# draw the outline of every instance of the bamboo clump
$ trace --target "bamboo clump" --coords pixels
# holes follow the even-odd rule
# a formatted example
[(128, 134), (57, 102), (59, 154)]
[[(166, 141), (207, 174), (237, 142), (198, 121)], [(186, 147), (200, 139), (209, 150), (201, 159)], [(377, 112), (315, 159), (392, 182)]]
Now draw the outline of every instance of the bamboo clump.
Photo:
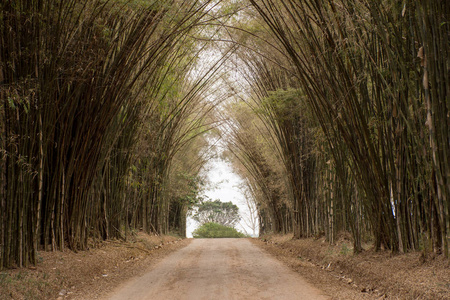
[(204, 78), (189, 84), (187, 63), (197, 56), (188, 35), (209, 10), (208, 1), (99, 1), (95, 0), (73, 1), (0, 1), (0, 102), (0, 268), (21, 267), (36, 263), (38, 250), (62, 250), (67, 247), (75, 251), (87, 249), (93, 239), (123, 238), (137, 230), (164, 234), (171, 229), (184, 235), (183, 223), (189, 203), (185, 200), (189, 191), (175, 193), (167, 186), (168, 174), (171, 166), (187, 176), (173, 179), (189, 183), (193, 190), (197, 185), (198, 169), (188, 166), (184, 167), (171, 164), (179, 151), (191, 152), (191, 159), (196, 159), (201, 151), (189, 142), (207, 129), (205, 115), (208, 108), (201, 100), (201, 91), (214, 71), (207, 71)]
[[(248, 14), (254, 21), (243, 26), (254, 38), (241, 39), (244, 30), (236, 30), (231, 34), (236, 41), (244, 44), (235, 63), (246, 65), (241, 72), (250, 86), (246, 102), (257, 118), (264, 121), (255, 131), (271, 137), (263, 139), (273, 144), (279, 163), (283, 164), (286, 178), (287, 203), (290, 213), (284, 214), (291, 224), (293, 233), (297, 238), (324, 234), (332, 244), (340, 231), (350, 231), (353, 237), (355, 253), (362, 250), (362, 241), (373, 236), (376, 250), (383, 248), (398, 252), (413, 250), (435, 251), (448, 257), (449, 219), (449, 110), (449, 3), (436, 1), (422, 1), (415, 3), (392, 1), (349, 1), (341, 0), (319, 1), (303, 1), (251, 0)], [(263, 189), (264, 181), (249, 170), (258, 164), (247, 157), (252, 150), (246, 143), (238, 138), (247, 128), (235, 121), (233, 148), (246, 168), (252, 189)], [(268, 219), (266, 226), (276, 232), (281, 230), (272, 223), (280, 222), (273, 216)], [(256, 202), (263, 204), (266, 200), (262, 198)]]

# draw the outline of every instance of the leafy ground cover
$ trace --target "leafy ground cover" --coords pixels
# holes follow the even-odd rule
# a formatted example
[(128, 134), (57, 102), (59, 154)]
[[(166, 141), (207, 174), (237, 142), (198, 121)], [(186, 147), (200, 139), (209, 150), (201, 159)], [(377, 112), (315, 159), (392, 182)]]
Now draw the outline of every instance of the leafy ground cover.
[(347, 235), (341, 234), (334, 245), (329, 245), (324, 238), (292, 239), (292, 235), (268, 235), (252, 241), (288, 265), (318, 287), (334, 297), (333, 299), (444, 299), (450, 299), (450, 262), (442, 255), (429, 254), (425, 256), (419, 252), (394, 255), (389, 251), (383, 251), (375, 252), (371, 244), (366, 244), (362, 253), (353, 256), (352, 243)]
[(37, 267), (8, 270), (0, 272), (0, 299), (95, 299), (128, 279), (141, 274), (151, 266), (167, 255), (183, 247), (189, 243), (188, 239), (183, 240), (174, 236), (153, 236), (142, 233), (138, 233), (134, 238), (127, 242), (119, 241), (107, 241), (92, 246), (91, 250), (76, 253), (68, 250), (63, 252), (40, 252), (38, 256), (39, 260)]

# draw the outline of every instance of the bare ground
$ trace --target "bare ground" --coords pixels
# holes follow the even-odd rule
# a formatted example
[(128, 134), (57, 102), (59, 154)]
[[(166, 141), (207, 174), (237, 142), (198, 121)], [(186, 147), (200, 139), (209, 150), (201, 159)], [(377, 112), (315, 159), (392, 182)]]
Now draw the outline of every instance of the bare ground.
[[(305, 280), (333, 299), (450, 299), (450, 261), (441, 256), (430, 254), (425, 257), (419, 253), (411, 253), (392, 256), (391, 252), (383, 251), (375, 253), (367, 247), (364, 252), (356, 256), (352, 255), (351, 242), (345, 236), (341, 236), (336, 245), (331, 246), (322, 239), (293, 240), (291, 235), (267, 236), (262, 239), (250, 239), (255, 244), (301, 275)], [(165, 261), (172, 254), (190, 244), (193, 240), (183, 240), (170, 236), (149, 236), (141, 233), (131, 242), (108, 241), (98, 244), (92, 250), (75, 253), (70, 251), (60, 252), (39, 252), (40, 262), (36, 268), (8, 270), (0, 272), (0, 299), (96, 299), (103, 295), (107, 295), (117, 287), (143, 276)], [(252, 285), (265, 290), (268, 285), (259, 280), (268, 271), (260, 266), (259, 260), (251, 262), (252, 258), (248, 258), (227, 246), (229, 255), (234, 260), (218, 259), (218, 264), (229, 265), (223, 274), (237, 274), (233, 282), (243, 290), (255, 294), (258, 288), (246, 288), (246, 281), (253, 281)], [(183, 260), (179, 262), (180, 272), (189, 272), (192, 267), (199, 276), (202, 264), (199, 258), (207, 252), (194, 252), (190, 254), (198, 264), (189, 267)], [(255, 270), (247, 270), (239, 265), (247, 259)], [(170, 281), (172, 286), (176, 286), (178, 279)], [(245, 279), (244, 274), (252, 274), (250, 279)], [(177, 278), (170, 274), (169, 278)], [(187, 283), (180, 282), (180, 286)]]
[(99, 295), (106, 293), (122, 282), (142, 274), (151, 265), (155, 264), (169, 254), (189, 244), (190, 240), (184, 240), (171, 236), (150, 236), (139, 232), (136, 237), (129, 242), (117, 241), (108, 241), (97, 244), (90, 251), (81, 251), (77, 253), (71, 251), (57, 252), (39, 252), (39, 262), (36, 268), (8, 270), (0, 271), (0, 299), (94, 299)]
[(425, 257), (422, 253), (411, 253), (395, 255), (388, 251), (374, 252), (368, 244), (365, 251), (357, 255), (352, 254), (352, 243), (345, 235), (341, 236), (336, 244), (331, 247), (323, 238), (317, 239), (306, 239), (298, 240), (292, 239), (292, 235), (286, 235), (278, 236), (274, 235), (252, 240), (256, 244), (298, 272), (307, 280), (336, 299), (434, 299), (450, 299), (450, 261), (441, 255), (429, 254)]
[(197, 300), (206, 299), (244, 299), (249, 300), (272, 299), (294, 300), (311, 299), (322, 300), (329, 299), (322, 292), (306, 282), (299, 274), (293, 271), (254, 245), (247, 239), (196, 239), (188, 246), (172, 254), (155, 266), (144, 275), (126, 283), (102, 299), (117, 300), (131, 299), (138, 300), (193, 299)]

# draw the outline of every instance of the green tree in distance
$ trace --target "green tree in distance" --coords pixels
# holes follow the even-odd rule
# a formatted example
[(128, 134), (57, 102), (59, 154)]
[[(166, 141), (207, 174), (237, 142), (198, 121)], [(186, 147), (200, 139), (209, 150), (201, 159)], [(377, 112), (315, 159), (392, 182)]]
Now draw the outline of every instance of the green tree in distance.
[(193, 219), (202, 225), (209, 223), (216, 223), (231, 228), (235, 226), (240, 219), (239, 212), (239, 208), (231, 202), (222, 202), (219, 200), (212, 201), (210, 200), (202, 203), (198, 205), (198, 209), (194, 215), (193, 214)]

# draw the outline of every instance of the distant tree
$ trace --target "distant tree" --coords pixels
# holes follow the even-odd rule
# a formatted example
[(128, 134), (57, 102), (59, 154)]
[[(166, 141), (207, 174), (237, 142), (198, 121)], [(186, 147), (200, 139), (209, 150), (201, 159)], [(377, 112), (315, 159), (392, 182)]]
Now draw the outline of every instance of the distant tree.
[(240, 238), (245, 237), (245, 235), (234, 228), (211, 222), (204, 224), (198, 228), (193, 232), (193, 237), (196, 238)]
[(209, 223), (216, 223), (228, 227), (234, 227), (240, 219), (239, 212), (239, 208), (231, 202), (221, 202), (222, 201), (218, 200), (213, 201), (206, 201), (198, 205), (198, 211), (193, 215), (193, 219), (202, 225)]

